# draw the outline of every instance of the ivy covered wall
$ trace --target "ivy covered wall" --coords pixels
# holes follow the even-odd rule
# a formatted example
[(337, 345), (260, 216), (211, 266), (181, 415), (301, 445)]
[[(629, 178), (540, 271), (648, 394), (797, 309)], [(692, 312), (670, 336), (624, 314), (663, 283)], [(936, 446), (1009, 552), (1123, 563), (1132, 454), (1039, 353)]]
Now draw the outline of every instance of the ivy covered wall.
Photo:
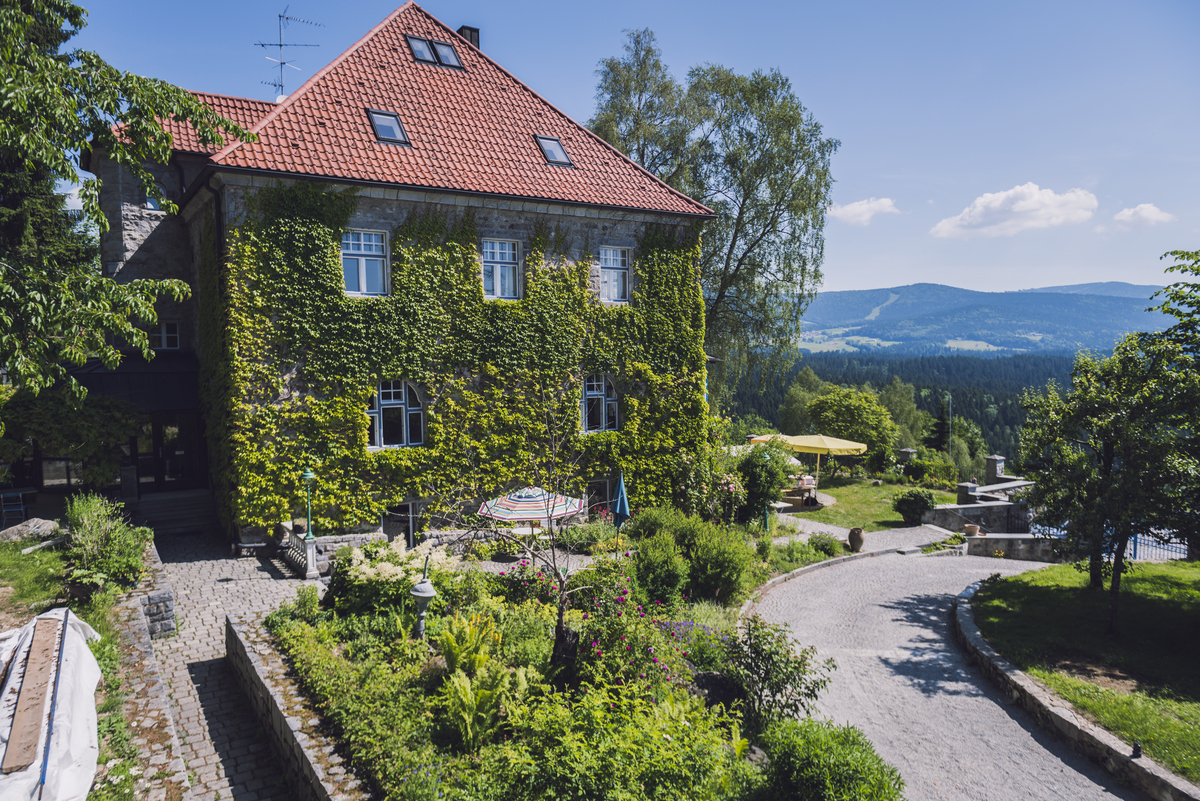
[[(341, 233), (368, 204), (377, 220), (380, 205), (349, 190), (326, 191), (316, 184), (300, 183), (246, 194), (242, 222), (227, 231), (227, 258), (219, 258), (212, 209), (192, 227), (198, 245), (202, 396), (219, 510), (228, 526), (270, 526), (303, 510), (302, 470), (312, 467), (314, 528), (323, 532), (377, 523), (387, 505), (428, 498), (435, 509), (529, 484), (555, 483), (582, 495), (587, 481), (623, 470), (634, 507), (668, 502), (679, 455), (697, 452), (707, 436), (703, 307), (698, 280), (698, 231), (690, 225), (638, 225), (632, 270), (636, 277), (630, 304), (602, 305), (588, 286), (593, 245), (564, 219), (526, 214), (523, 297), (516, 301), (484, 301), (478, 260), (479, 228), (473, 209), (392, 204), (389, 296), (351, 297), (344, 292), (340, 252)], [(367, 405), (380, 379), (404, 378), (420, 387), (426, 403), (426, 445), (369, 450)], [(608, 373), (620, 395), (620, 430), (581, 434), (581, 378), (588, 373)]]

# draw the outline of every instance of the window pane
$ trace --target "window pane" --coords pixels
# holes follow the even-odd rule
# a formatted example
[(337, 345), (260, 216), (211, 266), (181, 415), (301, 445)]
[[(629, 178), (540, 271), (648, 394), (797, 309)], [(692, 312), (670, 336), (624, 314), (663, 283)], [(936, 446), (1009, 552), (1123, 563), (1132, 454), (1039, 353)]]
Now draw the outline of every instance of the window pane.
[(500, 277), (500, 297), (513, 298), (517, 297), (516, 290), (516, 271), (514, 265), (504, 264), (499, 267)]
[(616, 295), (613, 300), (628, 300), (628, 271), (623, 270), (615, 273), (614, 277), (616, 281)]
[(562, 145), (557, 140), (545, 138), (538, 138), (539, 143), (547, 160), (551, 162), (560, 163), (571, 163)]
[(368, 447), (379, 447), (378, 436), (378, 419), (376, 414), (369, 414), (368, 417), (369, 422), (367, 440)]
[(415, 57), (419, 60), (434, 62), (435, 58), (429, 44), (426, 40), (420, 39), (413, 37), (409, 37), (408, 41)]
[(409, 436), (409, 445), (418, 445), (423, 443), (423, 413), (419, 411), (410, 411), (408, 414)]
[(407, 385), (407, 403), (408, 407), (418, 409), (422, 407), (419, 396), (416, 389), (411, 385)]
[(163, 324), (163, 347), (167, 349), (179, 349), (179, 339), (178, 324), (173, 322), (168, 322)]
[(404, 424), (405, 412), (402, 407), (386, 407), (382, 408), (382, 445), (387, 446), (405, 445)]
[(365, 279), (366, 283), (365, 292), (371, 294), (384, 294), (384, 262), (380, 259), (365, 259)]
[(603, 376), (596, 374), (586, 376), (585, 387), (587, 394), (592, 395), (603, 395)]
[(407, 141), (397, 116), (389, 114), (385, 114), (372, 112), (370, 118), (375, 128), (376, 133), (379, 139), (403, 142)]
[(586, 431), (596, 431), (603, 430), (604, 401), (600, 398), (595, 398), (589, 397), (587, 400), (587, 408)]
[(609, 400), (606, 405), (607, 409), (606, 430), (617, 430), (617, 409), (618, 403), (614, 400)]
[(461, 63), (458, 58), (455, 49), (449, 43), (434, 42), (433, 45), (436, 50), (439, 61), (444, 65), (456, 67), (460, 67)]
[(343, 269), (345, 286), (347, 291), (356, 292), (360, 291), (359, 273), (358, 268), (359, 262), (357, 258), (351, 258), (343, 257)]
[(159, 349), (163, 348), (163, 338), (161, 328), (154, 328), (149, 331), (149, 341), (151, 349)]
[(401, 381), (385, 381), (380, 383), (380, 397), (382, 402), (386, 404), (393, 403), (399, 404), (403, 402), (403, 385)]
[(493, 267), (489, 264), (485, 264), (483, 268), (483, 278), (484, 294), (488, 296), (495, 296)]

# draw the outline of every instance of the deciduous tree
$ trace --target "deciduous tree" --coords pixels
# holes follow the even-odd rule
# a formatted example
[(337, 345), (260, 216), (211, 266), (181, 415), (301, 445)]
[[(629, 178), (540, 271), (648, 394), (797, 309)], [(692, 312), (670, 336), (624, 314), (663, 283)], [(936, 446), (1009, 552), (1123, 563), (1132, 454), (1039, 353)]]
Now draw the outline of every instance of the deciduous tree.
[(816, 398), (808, 405), (808, 413), (819, 433), (867, 444), (865, 459), (872, 470), (881, 471), (890, 466), (894, 460), (893, 448), (899, 432), (886, 408), (881, 405), (873, 393), (847, 388), (838, 388)]
[[(0, 6), (0, 159), (11, 168), (28, 171), (40, 188), (56, 181), (76, 182), (82, 154), (99, 151), (133, 173), (149, 196), (158, 198), (167, 211), (177, 210), (161, 193), (145, 165), (168, 161), (172, 139), (159, 123), (166, 118), (189, 121), (205, 143), (220, 143), (220, 129), (244, 138), (250, 135), (197, 100), (192, 94), (162, 81), (120, 72), (94, 53), (63, 46), (87, 24), (85, 10), (65, 0), (9, 0)], [(20, 239), (20, 245), (0, 254), (0, 361), (12, 382), (36, 392), (66, 376), (64, 364), (81, 362), (95, 354), (111, 367), (121, 359), (113, 340), (124, 340), (150, 357), (147, 338), (136, 326), (136, 321), (153, 322), (155, 299), (164, 294), (181, 299), (187, 286), (178, 281), (137, 281), (120, 285), (100, 275), (96, 261), (86, 254), (30, 246), (42, 241), (38, 221)], [(98, 205), (99, 179), (84, 179), (79, 193), (87, 220), (102, 231), (108, 224)], [(12, 220), (20, 217), (18, 202), (7, 196), (0, 201)]]
[(1027, 477), (1036, 482), (1027, 495), (1039, 522), (1066, 530), (1068, 544), (1088, 553), (1091, 588), (1102, 589), (1106, 557), (1111, 556), (1111, 578), (1107, 627), (1110, 633), (1116, 632), (1120, 589), (1127, 546), (1133, 536), (1167, 539), (1189, 524), (1189, 498), (1194, 495), (1200, 464), (1194, 456), (1196, 411), (1200, 406), (1200, 377), (1195, 360), (1176, 342), (1148, 334), (1130, 334), (1117, 345), (1111, 357), (1101, 358), (1085, 353), (1077, 356), (1069, 390), (1063, 392), (1052, 382), (1043, 393), (1027, 392), (1023, 402), (1029, 416), (1021, 436), (1021, 451)]

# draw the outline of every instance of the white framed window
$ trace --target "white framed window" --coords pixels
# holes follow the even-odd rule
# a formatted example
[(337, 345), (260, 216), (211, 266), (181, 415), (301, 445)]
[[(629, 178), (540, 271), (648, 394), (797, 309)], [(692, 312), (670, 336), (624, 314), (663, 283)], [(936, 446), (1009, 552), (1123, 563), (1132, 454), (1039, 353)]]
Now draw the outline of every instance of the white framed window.
[(367, 409), (369, 421), (368, 436), (368, 448), (408, 447), (423, 445), (425, 441), (425, 405), (418, 390), (411, 382), (398, 379), (381, 381)]
[(585, 375), (581, 413), (583, 429), (587, 433), (601, 431), (614, 431), (618, 429), (618, 396), (610, 378), (602, 374)]
[(483, 288), (485, 299), (516, 299), (520, 297), (519, 265), (520, 253), (520, 244), (514, 241), (485, 239), (482, 243)]
[(347, 294), (367, 296), (387, 295), (387, 235), (383, 232), (361, 231), (351, 230), (344, 232), (342, 240), (342, 255), (345, 289)]
[(150, 345), (152, 350), (171, 350), (180, 348), (179, 323), (174, 321), (161, 321), (148, 330)]
[(629, 298), (629, 272), (630, 250), (623, 248), (612, 248), (600, 247), (600, 298), (605, 301), (627, 302)]

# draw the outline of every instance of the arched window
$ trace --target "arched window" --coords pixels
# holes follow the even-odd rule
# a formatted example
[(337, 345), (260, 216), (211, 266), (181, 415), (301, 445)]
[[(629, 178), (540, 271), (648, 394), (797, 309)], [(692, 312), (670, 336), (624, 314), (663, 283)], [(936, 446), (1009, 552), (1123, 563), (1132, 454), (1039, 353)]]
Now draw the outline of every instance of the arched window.
[(407, 381), (397, 379), (381, 381), (367, 411), (370, 422), (368, 434), (368, 447), (373, 448), (423, 446), (425, 438), (425, 405), (415, 385)]
[(593, 374), (585, 376), (581, 413), (584, 432), (613, 431), (618, 430), (618, 396), (610, 378), (602, 374)]

